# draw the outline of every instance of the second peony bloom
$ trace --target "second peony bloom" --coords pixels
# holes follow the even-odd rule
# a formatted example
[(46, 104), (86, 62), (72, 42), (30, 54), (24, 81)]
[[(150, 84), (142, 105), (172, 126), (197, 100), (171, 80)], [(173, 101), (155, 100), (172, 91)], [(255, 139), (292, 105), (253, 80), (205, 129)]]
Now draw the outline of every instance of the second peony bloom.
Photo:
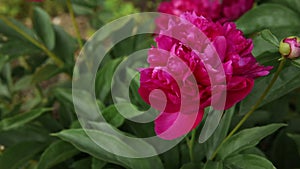
[(259, 65), (251, 52), (253, 48), (253, 44), (251, 40), (244, 37), (242, 32), (236, 28), (235, 23), (216, 23), (202, 16), (198, 16), (194, 13), (188, 12), (174, 18), (167, 17), (169, 20), (166, 28), (160, 30), (159, 34), (155, 39), (157, 46), (150, 49), (148, 57), (149, 68), (144, 68), (139, 71), (141, 75), (139, 92), (144, 101), (161, 112), (161, 113), (155, 121), (155, 131), (160, 138), (171, 140), (184, 135), (197, 126), (203, 118), (204, 108), (210, 106), (220, 110), (224, 110), (229, 108), (246, 97), (250, 92), (254, 84), (254, 79), (263, 76), (268, 75), (272, 67), (266, 67)]

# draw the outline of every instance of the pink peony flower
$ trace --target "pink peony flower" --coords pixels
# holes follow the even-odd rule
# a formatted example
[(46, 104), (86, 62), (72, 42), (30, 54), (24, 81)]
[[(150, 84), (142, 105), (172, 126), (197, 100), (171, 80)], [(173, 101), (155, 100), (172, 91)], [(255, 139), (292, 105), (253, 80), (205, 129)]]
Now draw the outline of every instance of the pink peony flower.
[[(187, 133), (198, 125), (202, 118), (204, 108), (211, 106), (220, 110), (227, 109), (243, 99), (248, 95), (254, 84), (254, 79), (268, 74), (272, 67), (265, 67), (260, 65), (256, 60), (251, 53), (253, 46), (252, 41), (244, 37), (242, 32), (236, 28), (235, 23), (226, 23), (222, 25), (219, 23), (215, 23), (203, 17), (199, 17), (194, 13), (185, 13), (179, 16), (182, 19), (170, 19), (166, 28), (160, 31), (160, 34), (155, 39), (157, 46), (149, 50), (148, 61), (151, 67), (141, 69), (141, 73), (139, 93), (144, 100), (153, 107), (162, 112), (155, 121), (155, 130), (158, 136), (165, 139), (173, 139), (181, 136)], [(162, 92), (152, 92), (157, 89)], [(222, 106), (222, 99), (226, 102)], [(202, 33), (196, 33), (197, 31)]]
[(251, 9), (254, 3), (254, 0), (223, 0), (222, 2), (219, 0), (172, 0), (167, 2), (163, 2), (159, 5), (158, 10), (160, 12), (171, 14), (178, 16), (183, 13), (186, 12), (194, 12), (198, 15), (201, 16), (201, 15), (214, 21), (219, 21), (223, 23), (227, 22), (228, 21), (233, 21), (237, 19), (246, 12), (250, 9)]

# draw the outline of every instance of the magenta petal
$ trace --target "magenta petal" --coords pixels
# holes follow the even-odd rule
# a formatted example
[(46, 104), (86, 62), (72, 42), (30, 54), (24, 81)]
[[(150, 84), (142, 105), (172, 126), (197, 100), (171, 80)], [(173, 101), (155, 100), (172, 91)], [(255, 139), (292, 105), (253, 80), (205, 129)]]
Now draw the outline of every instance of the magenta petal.
[(162, 112), (159, 116), (155, 121), (155, 131), (157, 135), (161, 138), (166, 140), (170, 140), (175, 139), (182, 136), (186, 134), (197, 126), (202, 119), (203, 115), (203, 111), (198, 112), (200, 113), (179, 113), (181, 112), (170, 113)]

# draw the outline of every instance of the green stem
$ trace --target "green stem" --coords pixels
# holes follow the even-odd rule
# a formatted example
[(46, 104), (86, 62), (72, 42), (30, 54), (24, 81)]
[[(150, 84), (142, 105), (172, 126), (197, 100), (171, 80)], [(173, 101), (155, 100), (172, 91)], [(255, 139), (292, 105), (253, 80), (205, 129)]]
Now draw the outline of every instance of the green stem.
[(194, 159), (194, 154), (193, 149), (195, 140), (196, 130), (195, 128), (193, 131), (192, 129), (191, 135), (191, 139), (188, 139), (186, 136), (187, 145), (189, 149), (189, 154), (191, 162), (195, 162)]
[(17, 32), (34, 45), (39, 48), (43, 51), (54, 61), (57, 66), (62, 67), (63, 67), (64, 64), (62, 60), (57, 56), (49, 50), (41, 43), (37, 41), (37, 40), (33, 38), (21, 29), (18, 27), (8, 19), (6, 17), (2, 16), (0, 16), (0, 19), (8, 26), (13, 29)]
[(241, 120), (235, 127), (227, 136), (221, 143), (214, 152), (210, 158), (210, 160), (213, 160), (216, 156), (219, 151), (224, 143), (235, 134), (235, 133), (243, 124), (253, 113), (259, 106), (263, 101), (272, 87), (276, 81), (278, 77), (284, 66), (286, 59), (284, 58), (279, 60), (281, 61), (280, 62), (279, 66), (276, 71), (274, 76), (273, 77), (271, 81), (263, 93), (257, 101), (254, 106), (251, 107), (251, 108)]
[(80, 33), (78, 24), (76, 20), (73, 8), (71, 2), (71, 0), (67, 0), (67, 7), (69, 11), (71, 17), (72, 23), (74, 27), (77, 38), (77, 41), (79, 45), (80, 49), (84, 48), (83, 47), (83, 42), (82, 42)]

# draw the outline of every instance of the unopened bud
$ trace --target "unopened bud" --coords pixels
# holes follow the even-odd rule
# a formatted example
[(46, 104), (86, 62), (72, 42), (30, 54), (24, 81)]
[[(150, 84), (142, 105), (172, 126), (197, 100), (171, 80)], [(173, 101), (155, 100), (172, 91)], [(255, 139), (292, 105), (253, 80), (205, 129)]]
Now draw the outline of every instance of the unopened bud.
[(281, 54), (283, 56), (287, 58), (294, 59), (299, 57), (300, 55), (300, 38), (295, 36), (291, 36), (286, 38), (281, 41), (279, 47), (279, 51)]

